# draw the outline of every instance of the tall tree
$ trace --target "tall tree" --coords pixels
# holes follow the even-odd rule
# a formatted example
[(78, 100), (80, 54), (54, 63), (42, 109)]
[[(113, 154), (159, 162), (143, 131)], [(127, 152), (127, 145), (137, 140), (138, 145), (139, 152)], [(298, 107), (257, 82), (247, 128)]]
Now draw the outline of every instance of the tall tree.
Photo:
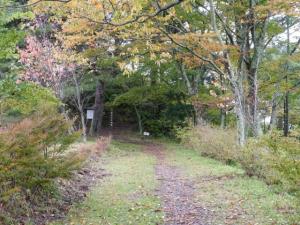
[[(296, 15), (299, 1), (273, 0), (268, 1), (258, 0), (227, 1), (223, 0), (155, 1), (94, 1), (87, 3), (78, 0), (62, 5), (50, 4), (51, 8), (55, 8), (57, 15), (61, 15), (63, 25), (64, 41), (70, 48), (74, 47), (84, 49), (88, 46), (113, 46), (112, 41), (120, 40), (119, 45), (131, 46), (128, 50), (135, 55), (139, 55), (139, 47), (142, 43), (146, 48), (146, 55), (160, 54), (159, 62), (164, 59), (165, 54), (161, 54), (163, 48), (168, 53), (176, 51), (176, 58), (183, 61), (185, 65), (192, 67), (198, 64), (198, 69), (202, 64), (211, 73), (216, 73), (229, 83), (234, 97), (235, 110), (237, 118), (237, 125), (239, 136), (239, 143), (244, 146), (248, 135), (259, 136), (261, 132), (260, 123), (260, 104), (258, 91), (259, 67), (266, 50), (275, 37), (284, 32), (286, 15)], [(131, 60), (135, 66), (139, 65), (138, 56)], [(42, 5), (42, 10), (48, 10), (47, 5)], [(124, 63), (122, 67), (126, 68), (128, 64)]]

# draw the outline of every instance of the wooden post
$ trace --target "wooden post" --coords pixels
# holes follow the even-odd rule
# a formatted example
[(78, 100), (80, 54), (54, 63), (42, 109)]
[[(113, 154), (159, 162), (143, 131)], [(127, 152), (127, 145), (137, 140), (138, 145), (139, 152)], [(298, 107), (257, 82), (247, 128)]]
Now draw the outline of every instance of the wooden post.
[(110, 114), (110, 127), (113, 128), (113, 109), (111, 109)]

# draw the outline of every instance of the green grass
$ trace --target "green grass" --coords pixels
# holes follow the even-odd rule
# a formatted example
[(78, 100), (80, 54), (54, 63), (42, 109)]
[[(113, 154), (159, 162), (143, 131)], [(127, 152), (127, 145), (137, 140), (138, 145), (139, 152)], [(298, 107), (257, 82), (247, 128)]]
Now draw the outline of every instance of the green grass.
[[(255, 178), (249, 178), (241, 168), (224, 164), (215, 160), (200, 156), (198, 152), (170, 142), (159, 140), (155, 141), (166, 146), (165, 163), (181, 168), (182, 178), (192, 180), (195, 186), (195, 200), (211, 211), (212, 224), (255, 225), (272, 225), (276, 224), (285, 225), (298, 224), (299, 219), (297, 199), (287, 194), (277, 194), (262, 181)], [(67, 219), (63, 222), (56, 222), (55, 225), (69, 224), (80, 225), (125, 225), (129, 224), (138, 225), (150, 225), (163, 224), (163, 214), (159, 197), (154, 194), (154, 189), (158, 188), (159, 182), (155, 178), (154, 166), (157, 158), (149, 154), (145, 153), (140, 145), (113, 141), (109, 148), (104, 154), (101, 161), (96, 165), (112, 175), (99, 182), (92, 190), (84, 202), (73, 207), (70, 212)]]
[(145, 225), (150, 224), (162, 224), (163, 213), (160, 210), (160, 199), (154, 195), (154, 190), (158, 184), (155, 180), (154, 168), (155, 158), (141, 151), (141, 147), (137, 145), (123, 143), (113, 142), (103, 157), (102, 167), (112, 175), (99, 182), (90, 193), (84, 202), (72, 208), (68, 218), (65, 222), (54, 224), (74, 224), (78, 225), (93, 224), (99, 224), (103, 225), (108, 224), (122, 225), (129, 224), (141, 224)]
[(244, 171), (240, 168), (227, 165), (221, 163), (215, 160), (206, 157), (202, 157), (199, 153), (191, 149), (186, 148), (181, 145), (172, 143), (167, 143), (166, 145), (170, 151), (168, 153), (169, 163), (176, 166), (183, 168), (187, 176), (191, 178), (206, 176), (220, 177), (221, 176), (236, 176), (243, 175)]
[(287, 194), (276, 194), (263, 182), (257, 179), (245, 176), (243, 170), (237, 167), (225, 165), (217, 161), (200, 156), (196, 151), (185, 148), (179, 145), (168, 143), (168, 156), (171, 163), (181, 168), (186, 177), (193, 179), (197, 190), (196, 195), (197, 200), (206, 208), (213, 209), (214, 219), (214, 224), (259, 224), (263, 225), (272, 224), (296, 224), (300, 219), (299, 210), (297, 214), (297, 199)]

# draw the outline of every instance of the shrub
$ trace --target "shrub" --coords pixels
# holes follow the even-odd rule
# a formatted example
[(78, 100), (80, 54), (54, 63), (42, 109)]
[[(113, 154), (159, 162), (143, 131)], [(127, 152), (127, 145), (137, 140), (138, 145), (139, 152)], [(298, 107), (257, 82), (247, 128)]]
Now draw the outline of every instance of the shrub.
[(33, 83), (27, 82), (16, 82), (13, 78), (8, 78), (0, 81), (0, 114), (1, 120), (12, 120), (14, 121), (27, 116), (42, 109), (45, 104), (55, 108), (59, 106), (60, 102), (53, 94), (49, 89), (45, 88)]
[(108, 136), (106, 137), (103, 136), (99, 137), (96, 141), (95, 145), (94, 146), (94, 153), (98, 155), (102, 154), (108, 147), (110, 145), (112, 138), (112, 136)]
[(299, 140), (289, 137), (283, 137), (275, 132), (268, 135), (263, 136), (260, 140), (250, 140), (245, 148), (241, 150), (241, 152), (239, 155), (239, 161), (246, 170), (249, 175), (256, 175), (265, 179), (268, 184), (276, 184), (282, 187), (286, 190), (294, 192), (299, 191), (300, 181), (300, 160), (299, 156), (300, 144)]
[(237, 150), (236, 139), (236, 135), (234, 131), (230, 129), (226, 129), (226, 130), (219, 128), (208, 126), (198, 126), (193, 128), (185, 128), (181, 130), (177, 133), (177, 137), (181, 140), (181, 142), (190, 147), (199, 151), (203, 156), (207, 156), (227, 163), (233, 163), (236, 159)]
[(83, 158), (91, 158), (94, 156), (100, 156), (109, 146), (111, 142), (112, 138), (112, 136), (108, 135), (110, 136), (102, 136), (96, 139), (95, 142), (89, 143), (91, 142), (85, 143), (79, 143), (78, 145), (74, 145), (72, 146), (74, 150), (75, 151), (79, 154), (80, 154), (86, 157)]
[(259, 139), (250, 139), (245, 147), (241, 148), (236, 145), (236, 138), (234, 130), (225, 130), (208, 126), (200, 126), (193, 128), (188, 128), (181, 130), (177, 135), (184, 144), (198, 151), (203, 155), (228, 163), (235, 163), (241, 165), (245, 170), (248, 175), (262, 178), (269, 184), (275, 185), (282, 190), (299, 194), (300, 178), (300, 163), (299, 154), (300, 144), (299, 140), (293, 137), (283, 137), (278, 133), (274, 132), (271, 134), (266, 135)]
[(53, 109), (47, 109), (15, 124), (0, 133), (0, 203), (8, 215), (14, 218), (30, 213), (28, 208), (32, 201), (38, 201), (38, 197), (52, 196), (55, 192), (55, 179), (59, 177), (68, 177), (71, 171), (77, 168), (81, 161), (80, 158), (75, 155), (66, 154), (65, 151), (78, 137), (77, 133), (70, 134), (69, 129), (71, 125), (71, 121), (66, 121), (65, 118)]

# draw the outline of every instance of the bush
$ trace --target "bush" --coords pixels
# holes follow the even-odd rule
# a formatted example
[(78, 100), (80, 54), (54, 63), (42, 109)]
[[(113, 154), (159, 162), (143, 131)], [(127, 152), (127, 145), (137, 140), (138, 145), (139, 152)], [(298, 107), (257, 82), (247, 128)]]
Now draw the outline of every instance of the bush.
[(202, 127), (189, 128), (181, 130), (178, 134), (178, 136), (184, 144), (197, 150), (203, 155), (228, 163), (235, 163), (241, 165), (245, 171), (250, 176), (256, 176), (262, 178), (269, 184), (276, 185), (282, 190), (299, 194), (300, 178), (300, 162), (299, 155), (300, 143), (298, 139), (291, 137), (282, 137), (276, 132), (266, 135), (259, 139), (250, 139), (245, 147), (241, 148), (236, 145), (236, 136), (234, 130), (225, 130), (208, 126), (200, 126)]
[(236, 161), (237, 148), (236, 141), (236, 135), (234, 131), (230, 129), (226, 129), (226, 130), (219, 128), (208, 126), (198, 126), (193, 128), (186, 128), (181, 130), (177, 133), (177, 137), (181, 140), (181, 142), (190, 147), (199, 151), (203, 156), (207, 156), (227, 163), (232, 163)]
[[(54, 194), (56, 190), (55, 185), (55, 179), (59, 177), (68, 177), (71, 171), (77, 168), (81, 161), (79, 157), (66, 154), (65, 151), (78, 137), (77, 133), (70, 134), (69, 129), (72, 123), (65, 120), (64, 116), (53, 109), (45, 109), (45, 110), (15, 124), (0, 133), (0, 204), (4, 209), (5, 214), (13, 218), (27, 216), (31, 212), (29, 209), (32, 202), (38, 202), (40, 197), (45, 198)], [(1, 206), (0, 208), (0, 216), (1, 214)]]
[(4, 122), (12, 120), (15, 121), (23, 118), (30, 115), (35, 112), (39, 111), (45, 104), (54, 108), (58, 107), (60, 103), (50, 90), (42, 87), (36, 84), (28, 82), (18, 82), (11, 78), (7, 78), (9, 79), (0, 80), (0, 119)]
[(89, 158), (93, 158), (93, 156), (101, 156), (103, 153), (109, 146), (111, 142), (112, 138), (112, 136), (108, 135), (110, 136), (102, 136), (96, 139), (95, 143), (91, 144), (92, 143), (80, 143), (79, 145), (75, 145), (73, 146), (75, 151), (80, 154), (88, 156), (86, 157)]
[(263, 178), (269, 184), (276, 184), (288, 191), (295, 192), (299, 191), (300, 181), (300, 162), (299, 155), (300, 143), (297, 139), (289, 137), (281, 137), (278, 133), (274, 132), (274, 133), (264, 136), (259, 140), (249, 140), (247, 146), (243, 149), (239, 155), (239, 161), (246, 170), (249, 175), (256, 175)]

